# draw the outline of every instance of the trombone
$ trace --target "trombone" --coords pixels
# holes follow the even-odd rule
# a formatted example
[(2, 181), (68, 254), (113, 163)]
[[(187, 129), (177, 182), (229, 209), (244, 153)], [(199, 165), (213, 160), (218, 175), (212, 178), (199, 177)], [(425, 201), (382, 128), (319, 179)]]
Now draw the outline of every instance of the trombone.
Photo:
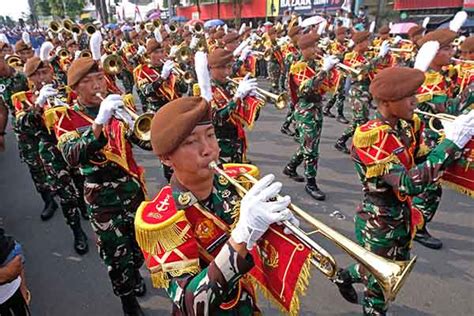
[(452, 122), (456, 119), (456, 116), (444, 113), (438, 113), (436, 114), (416, 109), (415, 108), (414, 112), (418, 114), (430, 117), (428, 124), (429, 128), (434, 131), (440, 134), (444, 131), (440, 129), (439, 129), (434, 126), (435, 119), (440, 119), (438, 120)]
[(462, 59), (456, 58), (452, 57), (454, 58), (451, 58), (451, 60), (458, 63), (462, 63), (467, 64), (474, 65), (474, 61), (472, 60)]
[[(394, 300), (412, 269), (416, 260), (416, 256), (408, 261), (395, 261), (384, 258), (369, 251), (323, 223), (319, 221), (295, 205), (290, 203), (289, 209), (315, 227), (316, 231), (334, 243), (346, 253), (354, 259), (375, 277), (384, 294), (384, 298), (386, 302)], [(291, 231), (296, 237), (301, 242), (312, 250), (313, 256), (311, 263), (319, 270), (329, 278), (332, 279), (336, 276), (337, 270), (337, 264), (333, 256), (309, 237), (307, 233), (298, 227), (288, 221), (284, 221), (283, 225)], [(215, 171), (220, 175), (227, 179), (236, 189), (244, 194), (248, 191), (237, 180), (230, 176), (217, 166), (217, 162), (213, 161), (209, 163), (209, 168)], [(246, 173), (240, 175), (254, 184), (259, 180)]]
[[(130, 115), (133, 121), (133, 126), (128, 126), (130, 132), (134, 134), (139, 140), (144, 141), (151, 141), (151, 125), (154, 114), (149, 112), (139, 115), (130, 109), (124, 104), (123, 107), (126, 112)], [(126, 124), (128, 124), (128, 120), (119, 113), (116, 112), (115, 114), (117, 118)], [(103, 100), (105, 100), (100, 93), (97, 93), (96, 96)]]
[[(258, 97), (266, 101), (270, 99), (274, 102), (275, 108), (278, 110), (284, 110), (289, 102), (289, 97), (287, 93), (283, 92), (279, 94), (275, 94), (265, 90), (261, 88), (256, 89)], [(227, 77), (227, 81), (228, 80), (237, 86), (240, 82), (230, 77)]]
[[(186, 71), (180, 68), (179, 64), (175, 62), (174, 66), (172, 69), (172, 71), (176, 76), (181, 77), (186, 84), (190, 84), (194, 82), (194, 78), (193, 74), (189, 71)], [(166, 60), (162, 60), (161, 61), (164, 65), (165, 61)]]

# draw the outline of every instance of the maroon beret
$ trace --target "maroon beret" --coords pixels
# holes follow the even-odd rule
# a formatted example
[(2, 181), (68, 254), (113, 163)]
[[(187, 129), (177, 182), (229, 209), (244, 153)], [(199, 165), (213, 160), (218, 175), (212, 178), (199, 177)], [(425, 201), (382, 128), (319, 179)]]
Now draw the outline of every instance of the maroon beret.
[(233, 52), (222, 48), (218, 48), (209, 53), (208, 60), (209, 67), (213, 68), (214, 67), (221, 67), (226, 65), (232, 61), (233, 59)]
[(414, 95), (418, 89), (423, 83), (425, 79), (424, 72), (417, 69), (405, 67), (393, 67), (389, 68), (386, 68), (379, 72), (372, 81), (369, 88), (370, 92), (375, 99), (383, 101), (396, 101)]
[(311, 32), (310, 33), (304, 34), (299, 37), (298, 42), (298, 47), (302, 50), (303, 50), (312, 46), (315, 47), (316, 47), (318, 39), (319, 41), (319, 36), (317, 33)]
[(416, 25), (409, 29), (407, 33), (410, 38), (413, 38), (418, 35), (421, 35), (425, 30), (422, 26)]
[(82, 57), (73, 61), (67, 72), (67, 83), (72, 89), (81, 80), (90, 73), (99, 71), (98, 65), (92, 58), (88, 57)]
[(15, 52), (17, 53), (24, 50), (31, 50), (31, 46), (27, 44), (22, 40), (20, 40), (16, 42), (15, 47)]
[(181, 144), (192, 132), (197, 125), (204, 124), (212, 124), (211, 117), (211, 106), (203, 97), (182, 97), (166, 104), (156, 112), (152, 121), (151, 128), (151, 142), (154, 153), (158, 156), (171, 153), (178, 148)]
[(469, 36), (471, 37), (466, 38), (462, 44), (461, 44), (460, 48), (461, 52), (466, 53), (470, 53), (474, 52), (474, 36)]
[(149, 54), (153, 52), (155, 50), (159, 48), (162, 48), (162, 44), (157, 41), (156, 39), (152, 38), (153, 39), (149, 39), (146, 44), (146, 53)]
[(438, 29), (427, 34), (420, 39), (419, 39), (417, 43), (420, 47), (425, 43), (429, 41), (435, 41), (439, 42), (440, 46), (440, 48), (446, 47), (451, 45), (454, 40), (457, 36), (457, 33), (448, 29)]
[(28, 59), (25, 64), (24, 67), (24, 72), (27, 77), (29, 77), (35, 73), (36, 71), (44, 66), (47, 66), (48, 64), (42, 61), (39, 57), (35, 56), (33, 57)]
[(385, 25), (386, 26), (382, 26), (379, 30), (378, 34), (382, 35), (389, 34), (390, 30), (390, 27)]
[(369, 31), (361, 31), (359, 32), (355, 32), (352, 37), (352, 39), (356, 45), (361, 43), (369, 39), (369, 38), (371, 34)]

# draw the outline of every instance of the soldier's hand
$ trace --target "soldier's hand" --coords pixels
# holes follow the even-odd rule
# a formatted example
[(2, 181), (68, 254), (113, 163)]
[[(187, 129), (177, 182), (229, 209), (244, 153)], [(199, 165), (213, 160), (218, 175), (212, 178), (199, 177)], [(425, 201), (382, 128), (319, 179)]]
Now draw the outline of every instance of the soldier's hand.
[(447, 121), (443, 120), (441, 121), (443, 125), (446, 139), (450, 140), (454, 143), (460, 148), (464, 148), (464, 147), (474, 135), (474, 111), (472, 111), (468, 114), (460, 115), (453, 121)]
[(383, 41), (380, 47), (378, 56), (380, 57), (384, 57), (389, 51), (390, 47), (389, 41), (385, 40), (386, 41)]
[(251, 93), (251, 92), (256, 90), (257, 86), (257, 82), (255, 78), (249, 79), (250, 75), (251, 74), (247, 74), (240, 82), (236, 92), (235, 97), (241, 99), (245, 97)]
[(118, 109), (123, 106), (123, 101), (121, 96), (116, 94), (112, 94), (110, 95), (109, 95), (101, 102), (99, 112), (97, 116), (94, 121), (95, 123), (99, 125), (103, 125), (107, 123)]
[(171, 60), (166, 60), (163, 66), (163, 68), (161, 73), (161, 77), (166, 80), (169, 77), (174, 66), (174, 62)]
[(272, 199), (276, 198), (281, 189), (282, 185), (280, 182), (273, 182), (275, 177), (271, 174), (264, 177), (260, 180), (249, 190), (241, 201), (241, 205), (239, 219), (234, 230), (231, 232), (231, 236), (234, 241), (238, 243), (246, 242), (248, 250), (252, 249), (255, 244), (258, 240), (267, 230), (271, 224), (291, 219), (293, 214), (286, 208), (291, 201), (290, 197), (286, 196), (273, 202)]
[(332, 69), (335, 65), (339, 63), (339, 59), (335, 56), (334, 55), (331, 55), (323, 57), (323, 61), (322, 70), (324, 71), (328, 71)]
[(54, 89), (52, 84), (48, 84), (46, 85), (45, 85), (40, 89), (39, 94), (35, 102), (35, 104), (41, 107), (43, 107), (47, 102), (48, 98), (56, 96), (58, 94), (58, 90)]

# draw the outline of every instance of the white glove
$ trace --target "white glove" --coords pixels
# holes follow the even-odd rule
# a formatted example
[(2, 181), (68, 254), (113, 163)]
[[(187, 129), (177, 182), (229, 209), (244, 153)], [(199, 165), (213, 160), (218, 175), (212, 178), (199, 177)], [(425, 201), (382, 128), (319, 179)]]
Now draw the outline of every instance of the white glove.
[(56, 96), (58, 94), (58, 90), (54, 89), (52, 84), (48, 84), (46, 85), (45, 85), (41, 88), (38, 96), (35, 102), (35, 104), (41, 107), (43, 107), (47, 102), (48, 98)]
[(174, 62), (170, 60), (166, 60), (163, 66), (161, 73), (161, 77), (165, 79), (165, 80), (169, 77), (174, 66)]
[(79, 57), (80, 59), (81, 51), (80, 52), (79, 50), (75, 52), (74, 56), (74, 60), (77, 60)]
[(144, 55), (146, 52), (146, 48), (142, 45), (140, 45), (137, 50), (137, 55)]
[(393, 44), (397, 45), (402, 39), (398, 34), (397, 37), (396, 35), (392, 41)]
[(322, 70), (327, 72), (327, 71), (331, 70), (334, 66), (340, 62), (338, 58), (337, 58), (333, 55), (328, 55), (330, 56), (325, 56), (323, 57), (323, 61)]
[(351, 39), (349, 39), (347, 43), (347, 46), (348, 48), (352, 48), (355, 44), (353, 40)]
[(246, 46), (242, 51), (240, 55), (239, 60), (243, 62), (245, 61), (251, 52), (251, 48), (248, 46)]
[(133, 127), (134, 123), (133, 119), (132, 118), (129, 113), (124, 109), (125, 105), (123, 105), (116, 110), (114, 114), (115, 116), (116, 117), (121, 120), (130, 127)]
[(94, 121), (96, 124), (103, 125), (107, 123), (118, 109), (123, 106), (123, 101), (121, 96), (116, 94), (113, 94), (109, 95), (101, 102), (99, 112), (97, 116)]
[(255, 78), (249, 79), (250, 74), (247, 74), (240, 82), (238, 86), (237, 90), (235, 94), (235, 97), (241, 99), (245, 97), (250, 93), (255, 90), (256, 90), (257, 86), (257, 81)]
[(119, 49), (120, 50), (124, 49), (127, 45), (127, 42), (126, 41), (122, 41)]
[(197, 45), (199, 41), (199, 38), (198, 37), (193, 35), (190, 42), (189, 47), (192, 49), (194, 49)]
[(258, 240), (267, 230), (271, 224), (292, 219), (292, 212), (286, 208), (291, 201), (290, 197), (286, 196), (276, 201), (268, 201), (272, 198), (275, 198), (280, 191), (282, 186), (280, 182), (273, 183), (274, 177), (271, 173), (260, 180), (246, 193), (241, 202), (239, 219), (234, 230), (231, 232), (231, 236), (235, 242), (240, 243), (245, 242), (248, 250), (252, 249), (254, 245)]
[(170, 50), (169, 57), (174, 57), (172, 58), (176, 57), (176, 53), (178, 52), (179, 48), (177, 45), (172, 45), (174, 46), (171, 46)]
[(388, 41), (386, 40), (387, 41), (383, 41), (380, 47), (378, 57), (384, 57), (388, 52), (390, 48), (390, 45)]
[(467, 143), (474, 135), (474, 110), (468, 113), (470, 114), (459, 115), (453, 122), (443, 120), (441, 121), (443, 125), (446, 139), (450, 140), (454, 143), (460, 148), (464, 148)]

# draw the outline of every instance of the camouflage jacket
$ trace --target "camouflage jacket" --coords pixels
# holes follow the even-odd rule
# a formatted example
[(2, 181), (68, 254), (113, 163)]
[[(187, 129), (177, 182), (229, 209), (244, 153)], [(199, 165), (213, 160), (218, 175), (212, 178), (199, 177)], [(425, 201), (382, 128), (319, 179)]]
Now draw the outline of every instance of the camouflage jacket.
[(8, 107), (11, 117), (13, 126), (15, 127), (15, 109), (12, 102), (11, 98), (13, 94), (20, 91), (24, 91), (28, 90), (28, 85), (27, 80), (23, 73), (17, 72), (13, 72), (13, 74), (7, 77), (0, 76), (0, 96), (5, 102)]
[(399, 120), (395, 129), (384, 121), (382, 116), (377, 112), (374, 119), (357, 128), (353, 138), (352, 158), (355, 164), (356, 171), (363, 186), (364, 196), (364, 201), (358, 212), (360, 218), (370, 221), (381, 221), (393, 227), (409, 223), (410, 209), (410, 197), (421, 193), (427, 186), (441, 177), (443, 171), (455, 158), (461, 151), (454, 143), (446, 139), (430, 152), (423, 140), (423, 124), (415, 114), (412, 121)]

